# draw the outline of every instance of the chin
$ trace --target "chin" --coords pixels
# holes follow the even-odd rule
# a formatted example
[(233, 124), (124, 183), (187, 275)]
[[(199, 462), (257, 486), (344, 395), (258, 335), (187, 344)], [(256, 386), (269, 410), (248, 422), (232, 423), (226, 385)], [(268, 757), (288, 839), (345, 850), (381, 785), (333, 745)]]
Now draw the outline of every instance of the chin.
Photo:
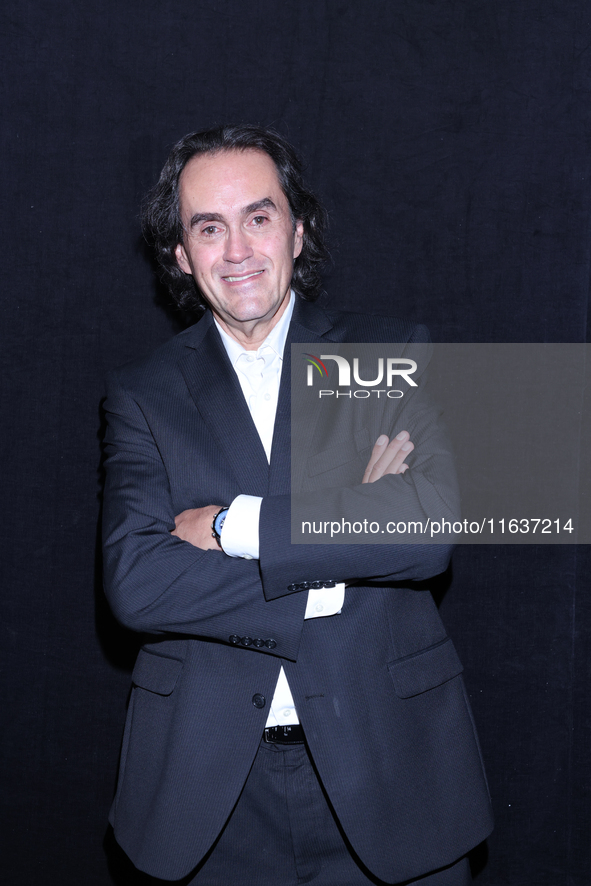
[(229, 305), (228, 308), (230, 313), (234, 316), (236, 320), (241, 320), (245, 321), (262, 319), (266, 317), (272, 317), (278, 308), (280, 304), (272, 304), (264, 303), (254, 300), (241, 305)]

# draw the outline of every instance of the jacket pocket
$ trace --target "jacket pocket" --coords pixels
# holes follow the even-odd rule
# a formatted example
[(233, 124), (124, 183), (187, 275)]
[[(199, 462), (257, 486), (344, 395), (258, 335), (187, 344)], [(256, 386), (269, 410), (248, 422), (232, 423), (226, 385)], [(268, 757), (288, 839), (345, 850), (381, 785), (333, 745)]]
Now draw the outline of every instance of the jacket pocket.
[(160, 695), (166, 696), (172, 694), (183, 666), (182, 661), (148, 652), (142, 649), (139, 653), (132, 675), (132, 681), (134, 685)]
[(388, 664), (388, 670), (393, 681), (396, 694), (401, 698), (407, 698), (415, 696), (441, 685), (462, 673), (463, 668), (451, 639), (447, 638), (434, 645)]

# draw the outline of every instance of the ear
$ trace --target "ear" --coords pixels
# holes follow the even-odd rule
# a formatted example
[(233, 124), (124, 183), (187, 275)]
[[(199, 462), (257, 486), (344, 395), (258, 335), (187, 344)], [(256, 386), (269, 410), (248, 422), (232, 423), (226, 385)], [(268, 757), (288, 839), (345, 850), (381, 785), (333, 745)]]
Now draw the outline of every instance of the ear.
[[(294, 243), (293, 258), (297, 258), (300, 254), (302, 250), (303, 244), (303, 240), (304, 226), (302, 220), (297, 220), (295, 227)], [(178, 256), (177, 259), (178, 262)]]
[(175, 255), (177, 264), (182, 271), (189, 275), (192, 273), (190, 265), (188, 259), (187, 254), (182, 243), (179, 243), (175, 248)]

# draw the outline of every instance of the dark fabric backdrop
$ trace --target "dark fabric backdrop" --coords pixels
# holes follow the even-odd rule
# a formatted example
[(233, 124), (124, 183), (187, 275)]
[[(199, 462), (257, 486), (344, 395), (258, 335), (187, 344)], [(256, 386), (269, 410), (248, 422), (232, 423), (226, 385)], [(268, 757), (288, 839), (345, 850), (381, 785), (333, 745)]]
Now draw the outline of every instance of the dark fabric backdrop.
[[(138, 206), (175, 140), (190, 130), (229, 120), (276, 125), (307, 157), (310, 180), (331, 209), (333, 266), (326, 275), (327, 303), (342, 308), (406, 316), (427, 323), (435, 341), (584, 341), (589, 339), (589, 266), (590, 6), (583, 0), (288, 0), (284, 5), (270, 0), (105, 0), (80, 3), (5, 0), (2, 35), (3, 276), (2, 413), (2, 728), (3, 759), (0, 876), (4, 883), (104, 886), (135, 882), (106, 833), (136, 638), (116, 625), (102, 597), (97, 537), (100, 506), (101, 384), (106, 370), (154, 348), (183, 325), (163, 301), (138, 231)], [(589, 547), (481, 547), (457, 549), (442, 614), (462, 656), (488, 769), (497, 820), (496, 832), (473, 859), (480, 886), (586, 886), (591, 881), (589, 843), (590, 750)]]

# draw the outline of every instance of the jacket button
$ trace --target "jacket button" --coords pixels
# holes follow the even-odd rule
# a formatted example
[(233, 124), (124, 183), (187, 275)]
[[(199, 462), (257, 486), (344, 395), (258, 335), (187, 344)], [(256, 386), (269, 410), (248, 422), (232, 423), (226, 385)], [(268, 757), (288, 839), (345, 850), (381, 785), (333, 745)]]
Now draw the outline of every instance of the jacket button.
[(292, 584), (290, 584), (287, 588), (288, 591), (290, 592), (294, 592), (298, 590), (299, 589), (299, 585), (296, 583)]
[(250, 646), (254, 643), (253, 642), (252, 638), (248, 637), (242, 637), (240, 641), (241, 645), (246, 646), (246, 647)]
[(266, 640), (264, 645), (268, 648), (270, 649), (274, 649), (277, 645), (277, 643), (274, 639), (270, 638)]
[(240, 637), (237, 635), (231, 635), (229, 638), (229, 642), (234, 645), (239, 645), (241, 641), (240, 642)]
[(314, 589), (314, 590), (318, 589), (322, 589), (324, 587), (324, 583), (321, 581), (314, 581), (310, 583), (310, 589)]
[(299, 583), (298, 588), (301, 591), (306, 591), (310, 589), (310, 584), (307, 580), (303, 582)]
[(258, 648), (260, 648), (264, 646), (264, 640), (260, 638), (255, 638), (253, 642), (253, 645)]
[(265, 708), (266, 700), (264, 695), (258, 693), (252, 696), (252, 702), (256, 708), (260, 709)]

